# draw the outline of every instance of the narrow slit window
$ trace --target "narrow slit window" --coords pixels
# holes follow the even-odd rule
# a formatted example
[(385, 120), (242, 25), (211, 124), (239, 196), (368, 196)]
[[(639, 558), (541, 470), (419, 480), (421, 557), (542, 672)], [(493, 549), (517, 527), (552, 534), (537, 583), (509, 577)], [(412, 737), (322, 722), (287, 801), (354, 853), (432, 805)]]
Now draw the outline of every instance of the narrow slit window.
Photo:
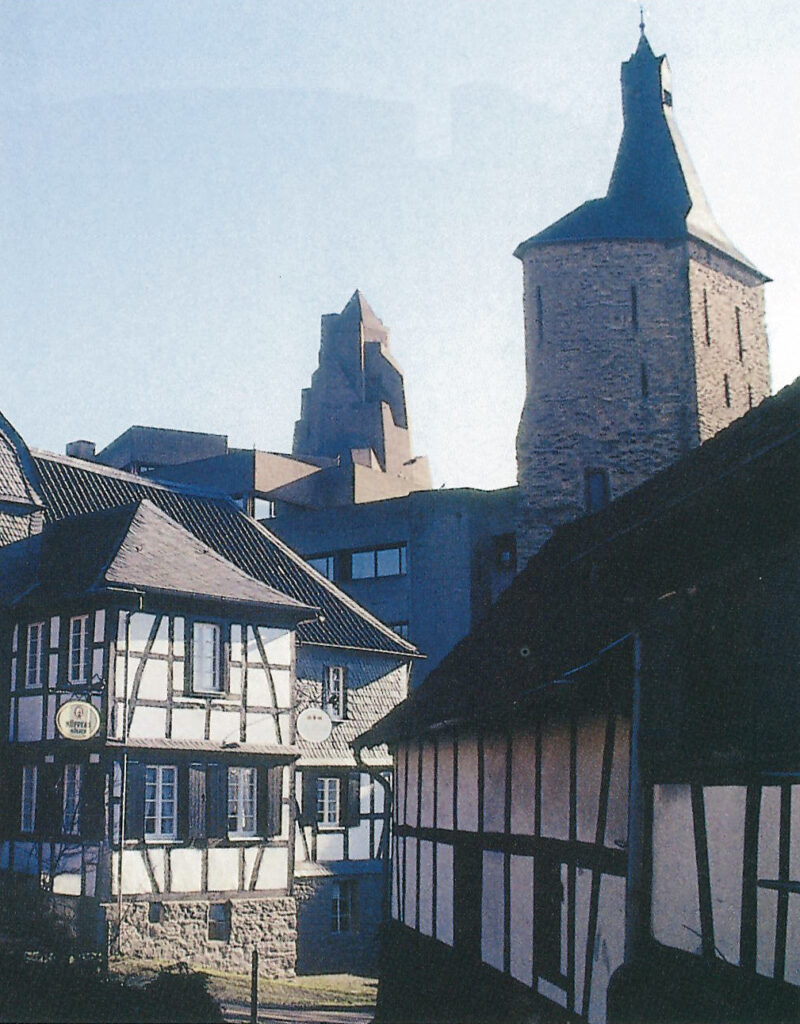
[(603, 469), (588, 469), (585, 475), (586, 509), (589, 514), (596, 512), (605, 507), (610, 502), (610, 485), (607, 471)]
[(724, 376), (724, 393), (725, 403), (727, 407), (731, 408), (731, 397), (729, 377), (726, 373)]
[(753, 393), (752, 386), (748, 384), (748, 408), (751, 409), (753, 408)]
[(634, 330), (638, 330), (639, 323), (638, 314), (638, 301), (637, 288), (634, 283), (631, 287), (631, 317)]
[(68, 764), (64, 765), (63, 784), (62, 821), (62, 835), (78, 835), (80, 831), (80, 806), (81, 768), (80, 764)]
[(541, 287), (537, 285), (536, 292), (536, 313), (538, 338), (539, 344), (543, 344), (544, 340), (543, 309), (543, 304)]
[(739, 307), (735, 307), (735, 313), (738, 349), (738, 357), (740, 362), (743, 362), (744, 351), (742, 331), (741, 320), (741, 312)]
[(27, 651), (26, 686), (30, 688), (43, 686), (44, 648), (44, 622), (29, 624), (27, 628)]
[(642, 361), (640, 369), (640, 376), (641, 394), (643, 398), (648, 397), (649, 391), (649, 384), (646, 363)]

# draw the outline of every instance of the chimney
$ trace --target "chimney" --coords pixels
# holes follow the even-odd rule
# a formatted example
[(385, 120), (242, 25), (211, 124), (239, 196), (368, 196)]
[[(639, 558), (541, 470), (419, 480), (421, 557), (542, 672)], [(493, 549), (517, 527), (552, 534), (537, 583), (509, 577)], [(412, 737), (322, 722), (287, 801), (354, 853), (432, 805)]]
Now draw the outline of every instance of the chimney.
[(67, 456), (85, 460), (94, 460), (96, 448), (95, 442), (86, 440), (76, 440), (71, 442), (67, 443), (65, 451)]

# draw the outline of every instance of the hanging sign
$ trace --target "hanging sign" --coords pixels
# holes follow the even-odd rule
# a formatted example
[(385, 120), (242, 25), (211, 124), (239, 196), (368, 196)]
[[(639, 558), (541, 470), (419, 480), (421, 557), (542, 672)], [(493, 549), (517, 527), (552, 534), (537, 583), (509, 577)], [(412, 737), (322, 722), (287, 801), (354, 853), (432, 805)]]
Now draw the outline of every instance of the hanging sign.
[(96, 735), (100, 727), (100, 714), (94, 705), (86, 701), (73, 700), (61, 705), (56, 714), (56, 726), (60, 735), (66, 739), (82, 741), (90, 739)]
[(297, 719), (297, 732), (304, 741), (311, 743), (322, 743), (330, 736), (332, 729), (332, 723), (329, 715), (324, 709), (317, 707), (308, 707), (301, 712)]

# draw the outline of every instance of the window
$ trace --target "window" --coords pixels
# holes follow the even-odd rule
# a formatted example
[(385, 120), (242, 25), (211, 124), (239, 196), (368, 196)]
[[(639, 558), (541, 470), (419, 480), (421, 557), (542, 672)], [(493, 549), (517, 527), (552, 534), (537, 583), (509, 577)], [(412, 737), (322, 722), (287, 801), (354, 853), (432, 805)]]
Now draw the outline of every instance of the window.
[(731, 397), (729, 377), (725, 373), (723, 382), (724, 388), (724, 396), (726, 407), (731, 408)]
[(334, 882), (332, 887), (331, 910), (331, 932), (336, 933), (350, 932), (354, 925), (354, 882)]
[(156, 924), (161, 923), (163, 911), (163, 905), (160, 901), (155, 901), (150, 903), (148, 910), (148, 921), (152, 924)]
[(407, 551), (405, 543), (388, 547), (354, 552), (351, 556), (351, 576), (354, 580), (407, 574)]
[(515, 571), (516, 567), (516, 535), (512, 533), (495, 536), (494, 540), (495, 560), (496, 569), (501, 572)]
[(328, 579), (333, 581), (334, 577), (334, 556), (330, 554), (313, 557), (306, 560), (308, 564)]
[(536, 291), (536, 316), (538, 339), (539, 345), (543, 344), (544, 340), (543, 308), (542, 293), (541, 287), (537, 286)]
[(663, 104), (668, 107), (672, 107), (673, 103), (672, 93), (668, 90), (663, 90)]
[(741, 312), (739, 307), (735, 307), (735, 313), (738, 349), (738, 358), (740, 362), (743, 362), (744, 351), (741, 320)]
[(641, 394), (643, 398), (648, 397), (649, 391), (649, 384), (646, 363), (642, 361), (640, 369), (640, 378)]
[(631, 317), (634, 330), (638, 329), (638, 297), (636, 285), (632, 283), (631, 288)]
[(707, 290), (703, 289), (703, 303), (704, 321), (705, 341), (708, 347), (711, 345), (711, 339), (708, 304), (708, 297)]
[(63, 783), (62, 822), (62, 835), (78, 835), (80, 831), (80, 800), (81, 778), (81, 766), (76, 764), (68, 764), (64, 766)]
[(215, 624), (199, 622), (195, 622), (193, 626), (192, 663), (192, 688), (199, 692), (219, 692), (222, 688), (222, 678), (220, 668), (220, 627)]
[(258, 520), (275, 518), (276, 512), (274, 501), (256, 497), (254, 501), (254, 517)]
[(256, 832), (256, 768), (230, 767), (227, 772), (228, 788), (228, 834), (239, 836), (254, 836)]
[(319, 777), (317, 781), (317, 822), (322, 827), (333, 827), (338, 826), (340, 818), (340, 779), (336, 777)]
[(20, 828), (23, 833), (31, 833), (35, 830), (36, 817), (37, 765), (25, 764), (22, 769), (21, 812)]
[(89, 615), (79, 615), (71, 618), (70, 623), (69, 646), (69, 683), (79, 685), (89, 683), (90, 658), (89, 637)]
[(44, 622), (29, 624), (27, 628), (27, 650), (26, 687), (41, 687), (43, 683), (44, 651)]
[(602, 469), (587, 469), (585, 479), (587, 513), (591, 514), (605, 507), (610, 502), (610, 488), (607, 470)]
[(211, 903), (208, 908), (208, 939), (213, 941), (228, 942), (230, 937), (230, 903), (215, 904)]
[(345, 669), (341, 666), (325, 666), (324, 673), (322, 701), (323, 707), (333, 720), (342, 720), (345, 716)]
[(391, 623), (391, 629), (404, 639), (409, 639), (409, 623), (406, 621)]
[(177, 771), (175, 766), (155, 766), (147, 765), (145, 772), (145, 796), (144, 827), (145, 837), (152, 839), (174, 839), (177, 835), (177, 807), (176, 779)]
[(748, 384), (748, 408), (751, 409), (753, 408), (753, 395), (752, 386)]

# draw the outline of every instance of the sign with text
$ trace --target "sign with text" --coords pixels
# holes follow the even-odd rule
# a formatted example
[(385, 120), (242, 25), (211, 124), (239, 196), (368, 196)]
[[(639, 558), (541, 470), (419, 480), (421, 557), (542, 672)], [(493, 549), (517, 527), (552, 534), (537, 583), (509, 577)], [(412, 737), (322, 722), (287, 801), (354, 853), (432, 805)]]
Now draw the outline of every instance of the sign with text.
[(308, 707), (301, 712), (297, 719), (297, 732), (302, 739), (310, 743), (322, 743), (330, 736), (332, 729), (332, 723), (329, 715), (324, 709), (317, 707)]
[(61, 705), (56, 715), (56, 726), (60, 735), (66, 739), (82, 741), (90, 739), (96, 735), (100, 727), (100, 714), (94, 705), (86, 701), (73, 700)]

